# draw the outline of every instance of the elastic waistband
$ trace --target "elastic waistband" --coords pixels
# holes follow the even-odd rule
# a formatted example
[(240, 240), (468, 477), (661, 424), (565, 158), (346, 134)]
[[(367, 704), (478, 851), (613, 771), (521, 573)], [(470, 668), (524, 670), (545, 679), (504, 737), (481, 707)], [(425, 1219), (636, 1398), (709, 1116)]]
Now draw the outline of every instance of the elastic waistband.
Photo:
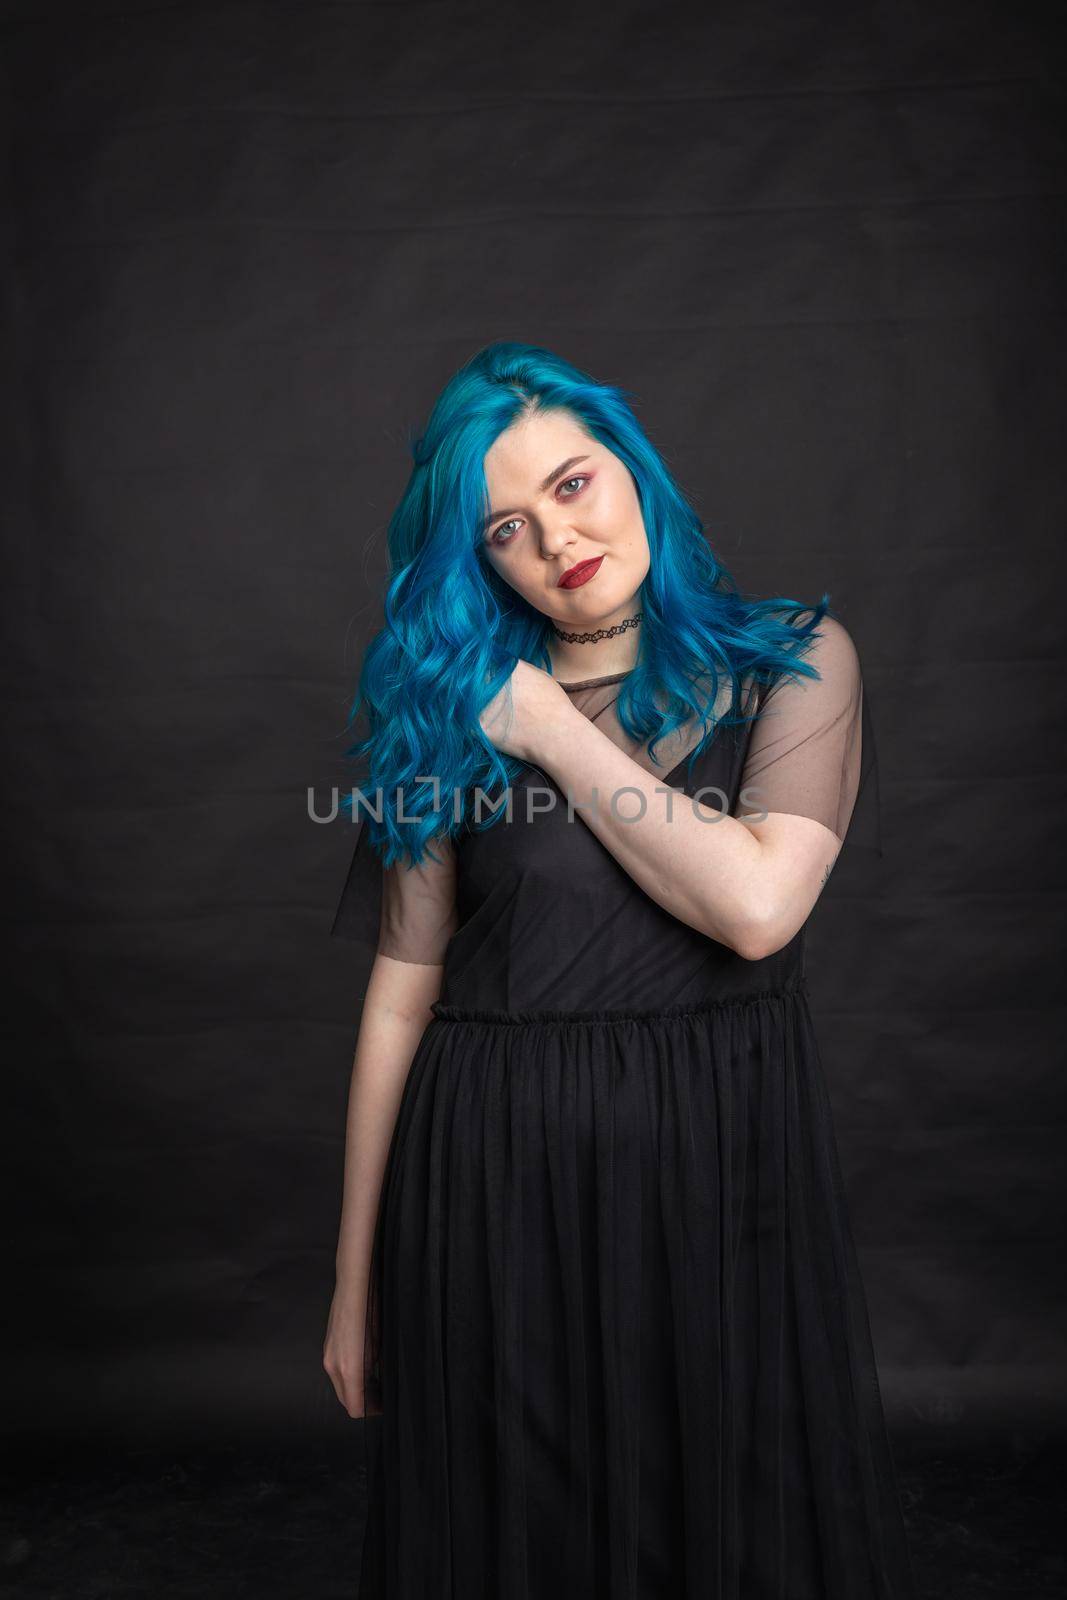
[(560, 1026), (665, 1021), (716, 1013), (721, 1011), (791, 1000), (807, 994), (806, 980), (731, 997), (723, 997), (696, 1002), (683, 1002), (660, 1008), (638, 1009), (565, 1010), (561, 1009), (519, 1010), (472, 1008), (436, 1001), (431, 1004), (431, 1010), (437, 1021), (492, 1024), (502, 1026), (539, 1024)]

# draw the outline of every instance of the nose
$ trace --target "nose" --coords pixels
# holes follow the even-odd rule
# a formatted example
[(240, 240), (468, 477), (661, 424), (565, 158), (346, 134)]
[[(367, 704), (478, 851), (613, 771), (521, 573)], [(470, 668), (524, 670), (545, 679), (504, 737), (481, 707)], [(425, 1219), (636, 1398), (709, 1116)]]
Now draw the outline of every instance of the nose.
[(543, 554), (547, 557), (556, 556), (574, 544), (579, 536), (562, 511), (555, 515), (548, 515), (542, 519), (541, 546)]

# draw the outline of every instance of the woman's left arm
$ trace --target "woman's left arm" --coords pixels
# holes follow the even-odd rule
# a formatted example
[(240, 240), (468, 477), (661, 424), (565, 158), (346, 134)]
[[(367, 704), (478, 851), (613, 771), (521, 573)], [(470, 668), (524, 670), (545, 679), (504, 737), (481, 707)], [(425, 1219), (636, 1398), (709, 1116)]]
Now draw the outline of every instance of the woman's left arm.
[(526, 663), (516, 664), (510, 704), (503, 692), (486, 709), (482, 725), (491, 738), (520, 759), (540, 766), (557, 784), (569, 804), (644, 891), (672, 915), (750, 959), (761, 959), (786, 945), (807, 920), (829, 876), (846, 835), (860, 784), (863, 688), (858, 655), (849, 633), (836, 618), (823, 616), (804, 656), (819, 676), (780, 677), (765, 695), (750, 732), (739, 792), (751, 815), (733, 817), (670, 787), (632, 759), (578, 709), (551, 676)]
[[(729, 947), (746, 959), (760, 959), (783, 947), (808, 919), (842, 844), (827, 826), (806, 816), (756, 812), (753, 819), (735, 818), (668, 786), (637, 763), (568, 701), (557, 716), (537, 731), (532, 759), (556, 782), (571, 806), (640, 887), (673, 916)], [(759, 800), (758, 786), (745, 794)]]

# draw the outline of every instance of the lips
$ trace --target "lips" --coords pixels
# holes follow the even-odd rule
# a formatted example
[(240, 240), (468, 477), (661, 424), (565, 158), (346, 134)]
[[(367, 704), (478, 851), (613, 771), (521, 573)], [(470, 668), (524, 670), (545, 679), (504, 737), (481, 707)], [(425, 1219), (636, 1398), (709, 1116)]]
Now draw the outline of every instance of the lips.
[(601, 564), (603, 557), (598, 557), (581, 562), (567, 571), (559, 581), (558, 587), (574, 588), (579, 586), (593, 576)]

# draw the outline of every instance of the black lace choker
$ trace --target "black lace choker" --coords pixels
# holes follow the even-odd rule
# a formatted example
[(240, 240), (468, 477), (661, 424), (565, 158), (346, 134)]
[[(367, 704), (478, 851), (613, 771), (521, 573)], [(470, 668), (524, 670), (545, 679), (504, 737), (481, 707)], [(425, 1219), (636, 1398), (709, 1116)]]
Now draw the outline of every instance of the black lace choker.
[(622, 634), (628, 629), (637, 626), (644, 613), (640, 611), (632, 616), (617, 624), (605, 629), (599, 629), (593, 632), (571, 633), (562, 631), (552, 622), (553, 630), (558, 638), (568, 642), (579, 643), (590, 642)]

